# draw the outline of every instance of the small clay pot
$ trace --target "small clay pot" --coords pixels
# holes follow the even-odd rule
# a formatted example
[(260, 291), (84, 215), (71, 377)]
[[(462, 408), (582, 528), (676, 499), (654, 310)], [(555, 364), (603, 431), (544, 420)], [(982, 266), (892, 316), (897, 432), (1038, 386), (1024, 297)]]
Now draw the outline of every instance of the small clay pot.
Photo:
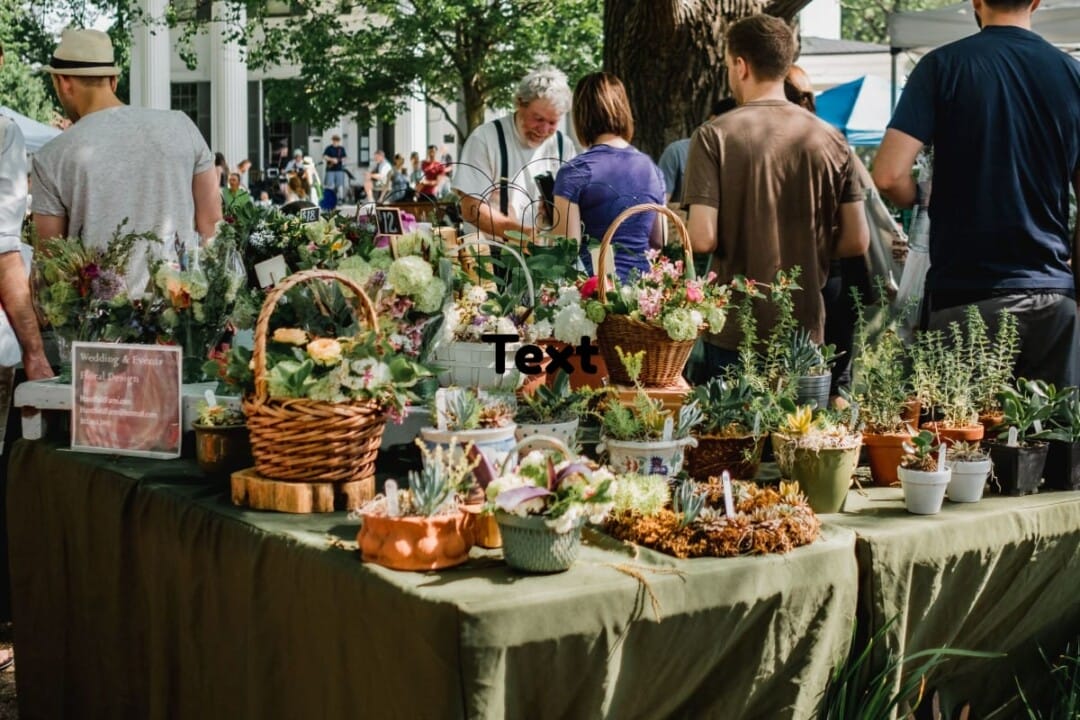
[(250, 467), (254, 464), (247, 425), (223, 426), (202, 425), (195, 423), (193, 427), (195, 435), (196, 458), (199, 468), (208, 475), (217, 476), (227, 475), (238, 470)]
[(993, 430), (1004, 423), (1004, 413), (1000, 411), (996, 412), (980, 414), (978, 418), (980, 424), (984, 429), (984, 437), (990, 437)]
[(498, 524), (493, 514), (483, 513), (483, 502), (467, 504), (461, 507), (465, 512), (466, 528), (471, 534), (473, 544), (486, 549), (493, 549), (502, 547), (502, 540)]
[(971, 443), (980, 441), (984, 436), (984, 427), (980, 424), (961, 427), (944, 426), (940, 423), (935, 421), (922, 424), (921, 428), (929, 431), (939, 438), (941, 443), (950, 446), (955, 442), (961, 441)]
[(921, 411), (921, 401), (916, 398), (912, 398), (905, 403), (901, 416), (902, 421), (914, 428), (919, 426), (920, 415)]
[(892, 486), (899, 482), (898, 469), (901, 458), (904, 454), (903, 444), (910, 441), (910, 436), (906, 433), (889, 433), (885, 434), (863, 433), (863, 443), (866, 448), (868, 460), (873, 481), (876, 486), (883, 487)]
[(372, 514), (365, 515), (357, 537), (363, 561), (375, 563), (395, 570), (420, 571), (433, 570), (455, 566), (467, 562), (472, 544), (472, 532), (467, 528), (465, 514), (460, 510), (452, 514), (423, 517), (410, 516), (400, 517)]

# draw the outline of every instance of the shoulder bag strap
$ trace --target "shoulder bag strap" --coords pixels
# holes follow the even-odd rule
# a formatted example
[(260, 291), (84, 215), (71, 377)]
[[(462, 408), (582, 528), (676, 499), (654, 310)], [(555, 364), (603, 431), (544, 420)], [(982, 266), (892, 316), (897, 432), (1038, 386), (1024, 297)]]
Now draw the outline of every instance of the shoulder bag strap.
[(505, 216), (508, 212), (508, 197), (509, 193), (508, 174), (508, 151), (505, 132), (502, 126), (501, 118), (494, 121), (498, 139), (500, 155), (500, 171), (499, 182), (500, 212)]

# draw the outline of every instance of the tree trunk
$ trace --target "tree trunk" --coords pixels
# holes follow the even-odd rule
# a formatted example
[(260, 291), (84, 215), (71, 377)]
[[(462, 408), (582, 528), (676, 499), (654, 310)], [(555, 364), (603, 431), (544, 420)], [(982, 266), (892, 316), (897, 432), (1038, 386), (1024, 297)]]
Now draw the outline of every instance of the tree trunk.
[(470, 136), (474, 129), (484, 122), (485, 112), (487, 101), (486, 95), (482, 92), (477, 83), (467, 80), (463, 87), (463, 102), (465, 113), (466, 126), (464, 138)]
[(790, 21), (810, 0), (635, 0), (605, 0), (604, 27), (604, 69), (619, 76), (626, 86), (635, 120), (635, 146), (657, 159), (668, 143), (686, 137), (707, 118), (712, 104), (728, 94), (723, 37), (729, 25), (738, 19), (761, 12), (774, 14)]

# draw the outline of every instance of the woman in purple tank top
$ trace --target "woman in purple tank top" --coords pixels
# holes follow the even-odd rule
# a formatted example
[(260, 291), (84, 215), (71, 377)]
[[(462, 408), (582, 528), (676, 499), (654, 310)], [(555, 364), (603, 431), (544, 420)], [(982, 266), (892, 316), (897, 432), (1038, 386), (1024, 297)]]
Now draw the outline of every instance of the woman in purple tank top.
[[(575, 131), (581, 145), (588, 149), (561, 167), (555, 182), (555, 232), (568, 237), (601, 239), (616, 216), (629, 207), (644, 203), (664, 204), (665, 185), (662, 174), (651, 158), (630, 145), (634, 129), (633, 119), (623, 83), (611, 73), (598, 72), (583, 77), (576, 86), (573, 99), (573, 119)], [(613, 239), (616, 272), (619, 280), (626, 280), (632, 270), (646, 271), (649, 266), (645, 253), (650, 246), (660, 247), (663, 219), (654, 213), (642, 213), (631, 217), (620, 225)], [(581, 259), (590, 275), (594, 270), (586, 242), (582, 243)]]

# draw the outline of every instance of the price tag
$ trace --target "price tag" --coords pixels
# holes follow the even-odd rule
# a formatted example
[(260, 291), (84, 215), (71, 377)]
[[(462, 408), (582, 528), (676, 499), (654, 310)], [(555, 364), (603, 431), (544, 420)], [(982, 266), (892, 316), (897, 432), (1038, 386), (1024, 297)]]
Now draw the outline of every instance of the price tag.
[(217, 405), (216, 397), (212, 389), (206, 389), (204, 396), (206, 403), (208, 407), (216, 407)]
[(944, 443), (939, 446), (937, 467), (938, 471), (944, 471), (946, 468), (946, 457), (947, 447)]
[(1016, 447), (1019, 445), (1018, 438), (1018, 430), (1014, 425), (1009, 428), (1007, 444), (1010, 447)]
[(669, 416), (665, 419), (663, 428), (662, 439), (664, 441), (669, 441), (672, 439), (673, 431), (673, 418)]
[(722, 481), (725, 505), (725, 511), (727, 519), (735, 519), (735, 514), (732, 492), (732, 485), (729, 472), (726, 469), (722, 474)]
[(384, 491), (386, 499), (387, 513), (388, 517), (396, 517), (400, 516), (400, 509), (397, 483), (393, 480), (387, 480), (384, 487)]
[(761, 411), (756, 411), (754, 418), (752, 434), (755, 437), (759, 436), (760, 432), (761, 420)]
[(318, 222), (320, 218), (320, 208), (316, 206), (314, 207), (307, 207), (299, 209), (298, 214), (301, 223), (308, 224)]
[(391, 207), (376, 207), (375, 211), (376, 215), (376, 222), (378, 234), (383, 235), (399, 235), (404, 233), (403, 226), (403, 222), (400, 209)]
[(447, 399), (446, 395), (447, 391), (445, 388), (441, 388), (436, 391), (435, 399), (436, 409), (436, 425), (439, 430), (447, 430)]
[(1033, 426), (1036, 433), (1041, 433), (1043, 430), (1041, 420), (1036, 419), (1033, 423)]

